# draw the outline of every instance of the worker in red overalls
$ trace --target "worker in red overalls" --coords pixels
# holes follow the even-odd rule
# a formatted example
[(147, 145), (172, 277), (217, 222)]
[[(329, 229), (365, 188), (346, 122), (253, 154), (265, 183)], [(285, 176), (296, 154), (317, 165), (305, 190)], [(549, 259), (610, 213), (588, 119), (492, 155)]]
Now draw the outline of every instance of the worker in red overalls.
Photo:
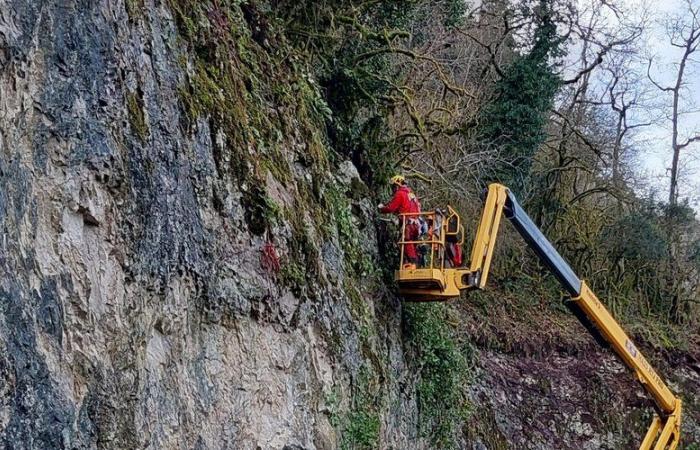
[[(421, 213), (420, 204), (417, 197), (407, 185), (405, 179), (402, 175), (395, 175), (390, 180), (393, 192), (393, 197), (387, 205), (380, 204), (378, 208), (380, 213), (393, 213), (398, 215), (406, 213)], [(416, 241), (419, 235), (419, 216), (408, 216), (406, 220), (404, 238), (405, 241)], [(404, 251), (404, 268), (415, 268), (418, 261), (415, 244), (406, 244)]]

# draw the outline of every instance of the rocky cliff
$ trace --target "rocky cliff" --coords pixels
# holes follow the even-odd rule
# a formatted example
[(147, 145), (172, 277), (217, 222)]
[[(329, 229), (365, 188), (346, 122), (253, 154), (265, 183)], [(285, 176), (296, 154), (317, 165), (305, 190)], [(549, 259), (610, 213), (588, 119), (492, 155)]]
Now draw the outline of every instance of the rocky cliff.
[[(351, 164), (331, 160), (304, 102), (317, 95), (313, 81), (284, 61), (277, 68), (244, 67), (247, 73), (212, 95), (239, 105), (226, 128), (206, 110), (188, 115), (186, 96), (206, 96), (188, 87), (200, 81), (200, 64), (178, 30), (173, 6), (157, 2), (51, 2), (13, 1), (0, 6), (0, 34), (2, 38), (0, 204), (2, 228), (0, 365), (3, 379), (0, 427), (5, 448), (60, 448), (334, 448), (341, 444), (341, 415), (356, 410), (384, 444), (406, 449), (416, 427), (415, 398), (406, 384), (405, 356), (401, 346), (400, 309), (370, 274), (347, 265), (347, 251), (364, 252), (370, 264), (376, 244), (367, 201), (345, 197), (358, 176)], [(242, 12), (226, 26), (235, 27), (241, 51), (267, 52), (253, 40)], [(368, 383), (381, 383), (381, 404), (352, 404), (355, 389), (369, 389)], [(273, 74), (264, 70), (283, 70), (292, 84), (277, 97), (268, 90)]]
[[(629, 440), (624, 423), (596, 429), (597, 420), (581, 418), (588, 404), (555, 408), (571, 396), (560, 390), (572, 385), (582, 399), (590, 388), (571, 360), (545, 359), (526, 366), (527, 355), (505, 353), (468, 338), (457, 346), (470, 354), (455, 366), (470, 376), (469, 399), (433, 393), (431, 399), (465, 400), (464, 426), (449, 426), (437, 442), (431, 429), (445, 422), (418, 404), (426, 385), (424, 349), (416, 323), (427, 313), (418, 309), (408, 318), (382, 271), (384, 262), (377, 252), (378, 230), (372, 197), (353, 164), (334, 152), (324, 135), (327, 106), (313, 77), (280, 36), (271, 31), (262, 12), (249, 4), (229, 4), (146, 0), (54, 1), (0, 0), (0, 439), (5, 449), (293, 449), (372, 448), (414, 449), (456, 446), (463, 448), (625, 448)], [(685, 367), (683, 380), (698, 392), (698, 374)], [(542, 407), (548, 418), (529, 421), (525, 409)], [(435, 358), (450, 358), (454, 348), (440, 344)], [(557, 366), (571, 363), (574, 375), (557, 373)], [(432, 387), (450, 390), (458, 378)], [(620, 367), (598, 369), (617, 375)], [(635, 439), (646, 425), (635, 425)]]

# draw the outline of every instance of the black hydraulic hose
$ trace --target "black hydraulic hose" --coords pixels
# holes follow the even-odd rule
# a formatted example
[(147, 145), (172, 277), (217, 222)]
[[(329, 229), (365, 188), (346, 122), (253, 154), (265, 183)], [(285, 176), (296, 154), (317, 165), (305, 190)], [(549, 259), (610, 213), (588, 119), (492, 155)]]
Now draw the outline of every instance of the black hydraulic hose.
[(571, 297), (578, 297), (581, 292), (581, 281), (576, 275), (570, 266), (556, 250), (527, 214), (520, 206), (512, 193), (508, 191), (504, 209), (505, 215), (512, 223), (519, 233), (527, 243), (536, 253), (545, 266), (546, 265), (564, 287)]

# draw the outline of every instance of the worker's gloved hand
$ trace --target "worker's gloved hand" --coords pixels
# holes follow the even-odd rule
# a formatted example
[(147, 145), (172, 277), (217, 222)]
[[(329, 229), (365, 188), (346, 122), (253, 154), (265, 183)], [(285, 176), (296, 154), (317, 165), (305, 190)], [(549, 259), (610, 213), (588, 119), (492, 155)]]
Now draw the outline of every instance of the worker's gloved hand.
[(383, 209), (385, 205), (381, 203), (377, 206), (378, 211), (379, 210)]

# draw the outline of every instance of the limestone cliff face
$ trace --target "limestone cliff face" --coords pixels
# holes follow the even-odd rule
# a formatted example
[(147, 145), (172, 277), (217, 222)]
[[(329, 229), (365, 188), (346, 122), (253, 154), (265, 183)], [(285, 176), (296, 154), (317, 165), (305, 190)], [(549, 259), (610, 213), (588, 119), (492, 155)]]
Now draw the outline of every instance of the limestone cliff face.
[[(415, 404), (410, 389), (401, 388), (406, 374), (398, 305), (348, 277), (333, 215), (326, 215), (325, 234), (310, 212), (318, 209), (331, 186), (352, 226), (366, 226), (368, 201), (355, 201), (344, 195), (359, 177), (350, 164), (308, 161), (309, 143), (296, 122), (294, 101), (266, 104), (262, 113), (285, 123), (276, 139), (277, 154), (266, 158), (286, 171), (282, 180), (258, 166), (266, 149), (252, 143), (237, 156), (226, 152), (224, 131), (212, 129), (206, 114), (185, 125), (181, 91), (193, 69), (169, 6), (161, 2), (11, 0), (0, 2), (0, 438), (4, 448), (49, 449), (61, 448), (328, 449), (342, 445), (338, 430), (344, 413), (353, 409), (350, 389), (369, 357), (382, 377), (382, 404), (372, 405), (379, 415), (381, 447), (408, 448), (407, 439), (416, 434)], [(372, 226), (363, 235), (367, 249), (376, 248)], [(348, 288), (363, 302), (353, 310)], [(360, 337), (361, 319), (372, 329)], [(227, 168), (235, 164), (246, 175), (242, 177)], [(296, 251), (301, 236), (306, 247)], [(269, 241), (267, 260), (261, 252)], [(261, 214), (272, 218), (261, 225)]]
[[(220, 82), (211, 78), (225, 70), (207, 57), (207, 49), (190, 43), (202, 21), (180, 6), (188, 2), (145, 0), (0, 0), (0, 438), (3, 448), (24, 449), (413, 449), (436, 448), (420, 425), (414, 348), (406, 343), (401, 306), (381, 278), (373, 205), (355, 167), (328, 148), (323, 135), (323, 102), (312, 77), (284, 51), (284, 43), (273, 35), (262, 36), (264, 24), (242, 6), (233, 17), (209, 9), (206, 33), (237, 32), (232, 71)], [(542, 385), (538, 380), (559, 376), (541, 365), (531, 371), (516, 357), (484, 352), (469, 390), (473, 409), (465, 427), (456, 431), (458, 448), (593, 448), (602, 442), (610, 448), (623, 448), (629, 436), (609, 433), (577, 417), (569, 435), (552, 420), (526, 421), (522, 406), (539, 407), (559, 418), (556, 403), (568, 395), (548, 395), (557, 383)], [(585, 397), (587, 385), (579, 376), (560, 375), (580, 396)], [(697, 388), (697, 375), (689, 371), (685, 379)]]

